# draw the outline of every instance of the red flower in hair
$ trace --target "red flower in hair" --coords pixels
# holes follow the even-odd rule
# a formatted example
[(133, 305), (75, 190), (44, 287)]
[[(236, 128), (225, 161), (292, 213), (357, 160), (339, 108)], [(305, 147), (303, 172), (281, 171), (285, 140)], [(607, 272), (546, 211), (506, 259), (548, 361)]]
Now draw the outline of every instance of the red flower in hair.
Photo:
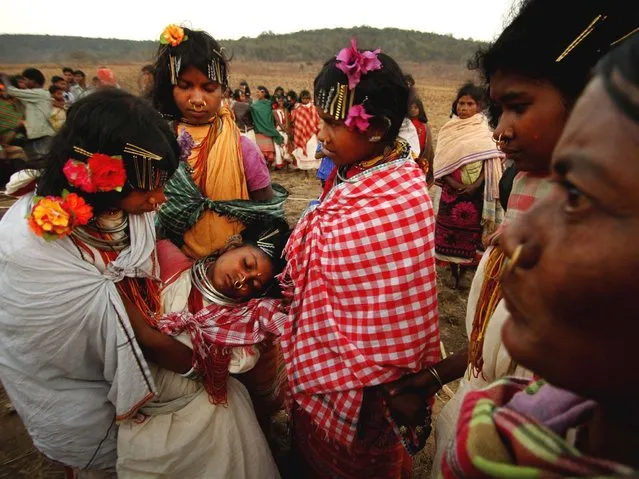
[(102, 153), (95, 153), (88, 159), (88, 167), (91, 173), (91, 182), (98, 192), (107, 192), (115, 190), (120, 192), (126, 181), (126, 171), (124, 167), (122, 158), (118, 156), (113, 157)]

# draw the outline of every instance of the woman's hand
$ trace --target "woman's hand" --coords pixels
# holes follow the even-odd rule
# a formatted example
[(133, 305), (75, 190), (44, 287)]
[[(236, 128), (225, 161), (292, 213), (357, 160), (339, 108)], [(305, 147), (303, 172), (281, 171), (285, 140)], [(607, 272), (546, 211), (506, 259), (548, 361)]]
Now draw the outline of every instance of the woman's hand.
[[(409, 426), (414, 426), (422, 425), (425, 418), (427, 402), (441, 389), (442, 385), (462, 377), (467, 368), (468, 360), (468, 350), (466, 348), (421, 371), (408, 375), (396, 381), (383, 385), (383, 389), (386, 401), (392, 415), (398, 423)], [(439, 378), (429, 369), (434, 369)]]

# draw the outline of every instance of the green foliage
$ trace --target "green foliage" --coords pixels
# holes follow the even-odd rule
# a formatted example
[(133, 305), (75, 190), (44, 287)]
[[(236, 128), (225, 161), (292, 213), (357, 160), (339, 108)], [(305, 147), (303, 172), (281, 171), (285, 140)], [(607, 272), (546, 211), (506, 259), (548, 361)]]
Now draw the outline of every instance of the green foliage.
[[(378, 47), (399, 61), (411, 61), (420, 62), (439, 61), (463, 63), (484, 43), (471, 40), (460, 40), (451, 36), (390, 28), (380, 29), (363, 26), (362, 27), (315, 30), (279, 35), (267, 30), (255, 38), (242, 37), (238, 40), (221, 40), (222, 44), (234, 59), (270, 61), (323, 61), (334, 55), (356, 36), (360, 48), (373, 49)], [(0, 63), (35, 63), (66, 62), (72, 63), (129, 62), (151, 62), (158, 46), (158, 42), (40, 35), (0, 35), (0, 41), (3, 47), (0, 51)]]

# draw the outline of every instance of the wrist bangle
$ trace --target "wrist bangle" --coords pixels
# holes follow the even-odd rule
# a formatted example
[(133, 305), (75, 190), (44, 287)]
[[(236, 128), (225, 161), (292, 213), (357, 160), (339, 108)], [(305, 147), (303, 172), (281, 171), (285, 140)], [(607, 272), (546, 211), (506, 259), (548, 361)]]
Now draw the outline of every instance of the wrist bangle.
[(441, 379), (441, 378), (435, 368), (429, 365), (428, 370), (438, 383), (440, 387), (440, 389), (443, 389), (444, 385)]
[(185, 373), (179, 375), (181, 376), (188, 379), (193, 380), (198, 380), (200, 376), (194, 364), (190, 370)]

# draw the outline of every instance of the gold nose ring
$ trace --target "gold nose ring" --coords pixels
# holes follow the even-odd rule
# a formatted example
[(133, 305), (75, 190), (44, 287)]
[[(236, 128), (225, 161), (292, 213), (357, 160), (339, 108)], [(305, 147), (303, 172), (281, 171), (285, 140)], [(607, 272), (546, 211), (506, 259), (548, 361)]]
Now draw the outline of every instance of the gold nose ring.
[(245, 284), (246, 279), (243, 275), (242, 277), (234, 282), (234, 288), (239, 290), (243, 288)]
[(523, 243), (518, 244), (510, 258), (506, 257), (504, 263), (502, 270), (501, 276), (503, 277), (513, 272), (517, 267), (520, 260), (524, 245)]

